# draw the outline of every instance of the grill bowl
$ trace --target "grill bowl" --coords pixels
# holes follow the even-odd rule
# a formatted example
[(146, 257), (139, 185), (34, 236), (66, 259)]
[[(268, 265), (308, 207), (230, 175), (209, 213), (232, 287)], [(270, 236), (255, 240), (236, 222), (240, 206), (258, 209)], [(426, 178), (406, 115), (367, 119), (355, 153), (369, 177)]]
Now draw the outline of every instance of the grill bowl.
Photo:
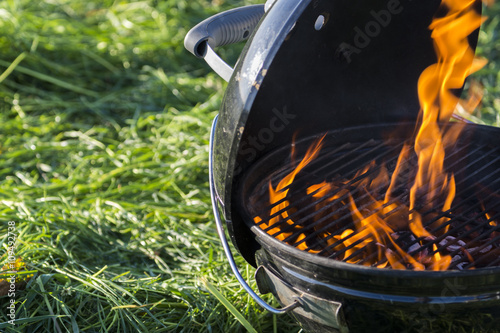
[[(267, 184), (272, 174), (287, 174), (290, 147), (284, 147), (269, 154), (255, 164), (242, 178), (239, 185), (241, 196), (237, 204), (245, 222), (255, 235), (258, 243), (263, 247), (256, 253), (257, 264), (266, 268), (268, 272), (294, 288), (297, 294), (306, 293), (322, 298), (339, 302), (342, 306), (349, 328), (354, 331), (377, 327), (382, 331), (412, 329), (408, 331), (423, 330), (431, 327), (446, 327), (451, 324), (468, 331), (473, 328), (482, 331), (491, 331), (500, 324), (492, 318), (500, 318), (500, 267), (495, 266), (468, 270), (422, 271), (383, 269), (352, 264), (302, 251), (271, 236), (254, 223), (255, 209), (259, 207), (257, 197), (266, 198)], [(468, 190), (465, 195), (470, 195), (470, 189), (477, 190), (481, 184), (497, 195), (500, 191), (497, 180), (500, 167), (500, 151), (496, 142), (500, 134), (500, 129), (476, 125), (466, 125), (456, 147), (468, 147), (449, 162), (461, 170), (456, 175), (457, 183)], [(394, 133), (395, 124), (360, 126), (330, 132), (325, 139), (324, 152), (349, 143), (358, 146), (369, 143), (358, 155), (368, 152), (365, 157), (359, 159), (358, 166), (362, 166), (373, 157), (368, 153), (390, 134), (390, 142), (400, 142), (409, 139), (415, 124), (397, 124), (398, 131)], [(321, 330), (317, 320), (299, 315), (299, 321), (308, 329), (316, 331)], [(317, 135), (298, 141), (295, 145), (297, 156), (301, 156), (300, 151), (306, 149)], [(322, 175), (306, 169), (307, 176), (320, 179)], [(283, 296), (275, 292), (275, 296), (284, 303)], [(326, 332), (332, 328), (325, 325)], [(445, 126), (458, 126), (456, 123)]]

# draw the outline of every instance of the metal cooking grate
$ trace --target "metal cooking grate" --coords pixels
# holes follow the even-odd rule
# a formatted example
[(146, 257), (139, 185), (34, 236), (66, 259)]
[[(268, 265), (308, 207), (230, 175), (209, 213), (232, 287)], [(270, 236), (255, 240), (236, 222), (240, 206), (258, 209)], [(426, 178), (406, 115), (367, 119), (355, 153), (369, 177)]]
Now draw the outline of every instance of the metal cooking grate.
[[(289, 235), (283, 241), (296, 247), (300, 245), (308, 250), (319, 251), (318, 255), (338, 260), (347, 261), (359, 255), (364, 249), (359, 250), (346, 257), (344, 253), (364, 241), (361, 239), (339, 251), (333, 250), (350, 236), (328, 245), (326, 241), (340, 235), (347, 229), (355, 229), (355, 220), (346, 208), (338, 203), (346, 198), (347, 193), (329, 203), (330, 198), (348, 188), (359, 210), (363, 210), (367, 194), (363, 194), (360, 188), (351, 188), (352, 184), (364, 178), (373, 178), (384, 164), (391, 175), (394, 170), (403, 143), (378, 140), (370, 140), (364, 143), (347, 143), (338, 147), (324, 148), (319, 157), (298, 174), (292, 185), (288, 187), (287, 197), (271, 206), (264, 204), (270, 202), (268, 197), (262, 197), (263, 187), (267, 188), (270, 180), (274, 187), (281, 179), (293, 170), (295, 165), (274, 172), (254, 190), (250, 201), (260, 203), (250, 208), (254, 216), (258, 216), (263, 220), (256, 225), (267, 223), (287, 209), (288, 215), (264, 230), (274, 237), (284, 234)], [(411, 256), (425, 252), (431, 255), (437, 252), (450, 254), (453, 259), (449, 269), (463, 269), (500, 266), (500, 226), (494, 222), (500, 220), (500, 149), (496, 147), (477, 145), (457, 145), (446, 153), (445, 168), (455, 174), (457, 191), (451, 209), (444, 212), (434, 209), (418, 212), (428, 219), (423, 225), (431, 234), (440, 235), (433, 239), (416, 238), (409, 230), (399, 232), (395, 243)], [(312, 197), (318, 190), (307, 195), (305, 190), (311, 185), (340, 178), (353, 180), (320, 198)], [(408, 202), (408, 193), (402, 188), (396, 190), (387, 206), (395, 202)], [(376, 167), (356, 178), (352, 179), (357, 171), (364, 167), (368, 161), (375, 161)], [(287, 207), (270, 215), (271, 209), (286, 200), (290, 203)], [(411, 160), (402, 175), (409, 178), (414, 170)], [(433, 224), (443, 217), (450, 218), (447, 222), (433, 228)], [(374, 252), (360, 260), (359, 264), (374, 258), (378, 253)], [(443, 234), (442, 229), (449, 225), (448, 231)], [(322, 202), (321, 209), (314, 209)], [(329, 237), (322, 237), (327, 230)], [(385, 189), (380, 188), (380, 192), (385, 194)], [(306, 235), (298, 240), (299, 234)]]

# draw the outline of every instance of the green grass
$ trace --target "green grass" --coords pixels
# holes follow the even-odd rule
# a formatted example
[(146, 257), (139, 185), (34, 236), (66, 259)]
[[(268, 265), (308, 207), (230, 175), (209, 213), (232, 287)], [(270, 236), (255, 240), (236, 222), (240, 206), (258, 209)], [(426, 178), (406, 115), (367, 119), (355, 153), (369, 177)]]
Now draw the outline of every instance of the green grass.
[[(484, 14), (489, 18), (483, 25), (480, 32), (477, 54), (488, 59), (488, 64), (481, 70), (472, 76), (468, 83), (475, 81), (479, 83), (484, 96), (481, 104), (471, 115), (466, 117), (476, 123), (490, 125), (500, 127), (500, 3), (496, 2), (492, 6), (484, 8)], [(471, 85), (466, 84), (466, 89)]]
[[(183, 50), (183, 40), (187, 29), (208, 15), (243, 4), (244, 1), (213, 2), (145, 1), (134, 2), (116, 1), (0, 1), (0, 8), (0, 82), (0, 232), (5, 254), (7, 249), (7, 221), (14, 221), (19, 235), (16, 253), (36, 273), (23, 291), (17, 291), (16, 330), (30, 332), (172, 332), (240, 332), (243, 326), (220, 301), (222, 297), (235, 306), (257, 331), (272, 331), (274, 326), (287, 327), (287, 319), (275, 320), (251, 301), (232, 276), (223, 256), (212, 220), (207, 178), (208, 139), (210, 124), (220, 105), (224, 84), (207, 66)], [(0, 311), (0, 331), (11, 331), (5, 311)], [(239, 263), (248, 279), (252, 281), (252, 270), (239, 258)], [(226, 51), (225, 56), (234, 60), (238, 48)], [(3, 310), (9, 300), (5, 295), (0, 301)], [(213, 295), (207, 285), (217, 289), (219, 294)]]
[[(295, 332), (300, 331), (289, 317), (272, 315), (260, 309), (241, 288), (231, 273), (216, 234), (209, 197), (207, 167), (209, 127), (219, 108), (225, 85), (207, 66), (183, 49), (183, 39), (188, 29), (206, 17), (223, 10), (259, 1), (152, 1), (0, 0), (0, 218), (1, 264), (6, 264), (8, 222), (13, 220), (18, 238), (16, 253), (34, 274), (23, 290), (16, 290), (16, 329), (9, 326), (5, 310), (10, 297), (0, 297), (0, 332), (239, 332), (252, 328), (259, 332)], [(486, 87), (485, 103), (475, 117), (499, 126), (498, 64), (493, 61), (477, 77)], [(496, 40), (500, 6), (494, 5), (492, 19), (481, 36), (483, 54), (498, 57), (499, 46)], [(238, 46), (220, 50), (224, 57), (234, 63), (242, 47)], [(253, 281), (253, 269), (238, 257), (238, 264), (248, 281)]]

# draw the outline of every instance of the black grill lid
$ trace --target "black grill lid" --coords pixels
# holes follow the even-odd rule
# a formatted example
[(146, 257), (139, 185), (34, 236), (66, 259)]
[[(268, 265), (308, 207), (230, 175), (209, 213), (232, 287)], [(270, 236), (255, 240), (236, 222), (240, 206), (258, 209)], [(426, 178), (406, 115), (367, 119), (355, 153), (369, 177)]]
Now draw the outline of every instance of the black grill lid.
[[(437, 60), (428, 27), (440, 4), (439, 0), (420, 1), (400, 0), (278, 0), (262, 19), (242, 53), (226, 91), (215, 134), (214, 167), (216, 190), (234, 244), (249, 262), (253, 262), (253, 252), (256, 246), (252, 235), (242, 222), (239, 213), (232, 209), (235, 186), (244, 172), (257, 160), (273, 149), (289, 144), (297, 130), (300, 137), (356, 125), (406, 121), (415, 121), (419, 110), (417, 82), (422, 71)], [(477, 41), (477, 33), (470, 40)]]

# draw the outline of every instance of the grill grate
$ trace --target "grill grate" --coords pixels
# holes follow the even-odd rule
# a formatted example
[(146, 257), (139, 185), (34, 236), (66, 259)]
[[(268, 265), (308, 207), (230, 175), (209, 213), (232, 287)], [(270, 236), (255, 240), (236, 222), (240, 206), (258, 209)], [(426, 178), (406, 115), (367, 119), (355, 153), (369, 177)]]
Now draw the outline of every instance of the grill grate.
[[(253, 191), (253, 201), (260, 204), (250, 208), (252, 215), (261, 217), (260, 226), (287, 211), (289, 217), (283, 218), (263, 230), (275, 238), (283, 234), (283, 241), (301, 249), (319, 251), (318, 255), (338, 260), (347, 261), (362, 254), (364, 247), (346, 257), (345, 254), (363, 242), (362, 238), (340, 250), (334, 249), (357, 233), (353, 233), (328, 245), (327, 241), (334, 239), (348, 229), (355, 229), (356, 220), (340, 202), (346, 199), (349, 193), (360, 211), (366, 208), (367, 193), (362, 193), (362, 187), (352, 188), (352, 184), (366, 178), (373, 179), (383, 167), (387, 168), (390, 176), (394, 171), (398, 157), (405, 144), (399, 141), (369, 140), (363, 143), (348, 143), (335, 147), (327, 147), (322, 150), (321, 154), (297, 175), (293, 183), (283, 190), (288, 190), (287, 197), (272, 205), (268, 205), (269, 197), (262, 198), (262, 189), (258, 188)], [(446, 154), (445, 168), (455, 174), (457, 191), (451, 209), (443, 212), (433, 209), (418, 212), (423, 216), (432, 216), (423, 225), (432, 235), (439, 235), (432, 239), (417, 238), (409, 231), (400, 231), (396, 240), (397, 245), (412, 256), (425, 252), (431, 255), (437, 252), (447, 252), (453, 259), (449, 269), (465, 269), (500, 265), (500, 226), (494, 223), (500, 220), (500, 203), (498, 190), (500, 186), (500, 148), (476, 144), (472, 145), (458, 144)], [(326, 195), (319, 198), (313, 197), (320, 189), (306, 195), (306, 190), (310, 185), (338, 179), (352, 179)], [(271, 173), (259, 187), (267, 187), (270, 182), (275, 185), (295, 168), (294, 164)], [(409, 194), (402, 189), (397, 189), (393, 192), (392, 199), (378, 210), (397, 202), (407, 203)], [(375, 161), (376, 167), (353, 179), (354, 175), (366, 165), (368, 161)], [(410, 179), (416, 159), (414, 155), (409, 161), (409, 165), (401, 175)], [(358, 263), (370, 262), (376, 258), (377, 252), (372, 253), (361, 259)], [(285, 201), (289, 201), (289, 205), (271, 215), (272, 210)], [(433, 228), (434, 223), (444, 217), (450, 220)], [(372, 192), (385, 193), (385, 185), (381, 185)], [(350, 191), (335, 199), (333, 197), (346, 190)], [(402, 207), (395, 208), (388, 216)], [(482, 186), (489, 190), (477, 190)], [(486, 197), (497, 196), (497, 200)], [(376, 214), (377, 210), (372, 210), (370, 214)], [(450, 230), (442, 232), (448, 225)], [(321, 237), (328, 231), (329, 236)], [(482, 195), (485, 200), (478, 200)], [(374, 266), (383, 263), (378, 261)]]

